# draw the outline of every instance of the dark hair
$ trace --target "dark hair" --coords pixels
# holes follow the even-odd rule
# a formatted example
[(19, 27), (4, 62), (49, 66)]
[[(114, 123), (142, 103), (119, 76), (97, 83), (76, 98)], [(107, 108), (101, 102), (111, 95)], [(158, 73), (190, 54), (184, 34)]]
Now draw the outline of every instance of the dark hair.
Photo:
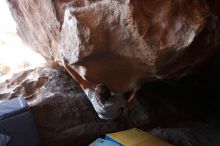
[(95, 88), (95, 94), (98, 99), (102, 102), (106, 101), (107, 100), (111, 97), (111, 93), (108, 87), (107, 87), (103, 84), (97, 84)]

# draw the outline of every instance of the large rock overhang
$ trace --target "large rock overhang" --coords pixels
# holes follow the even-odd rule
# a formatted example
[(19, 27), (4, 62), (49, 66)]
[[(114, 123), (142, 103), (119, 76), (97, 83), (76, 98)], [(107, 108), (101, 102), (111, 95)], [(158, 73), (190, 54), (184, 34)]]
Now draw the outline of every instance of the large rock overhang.
[(49, 61), (56, 62), (61, 64), (63, 58), (67, 59), (75, 68), (79, 70), (83, 67), (83, 73), (88, 80), (94, 83), (102, 82), (114, 91), (125, 91), (133, 88), (140, 80), (149, 81), (157, 79), (174, 78), (180, 78), (194, 71), (219, 48), (220, 38), (219, 12), (217, 7), (219, 2), (215, 0), (208, 1), (196, 0), (193, 1), (189, 0), (166, 0), (158, 0), (154, 1), (150, 0), (65, 0), (8, 0), (9, 6), (17, 25), (18, 32), (25, 42)]

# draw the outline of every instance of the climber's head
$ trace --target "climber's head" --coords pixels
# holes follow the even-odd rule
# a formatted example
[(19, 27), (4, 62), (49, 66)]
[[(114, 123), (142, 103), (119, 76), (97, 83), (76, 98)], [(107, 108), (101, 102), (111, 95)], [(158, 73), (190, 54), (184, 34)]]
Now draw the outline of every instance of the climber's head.
[(97, 84), (95, 88), (95, 94), (98, 99), (102, 102), (106, 101), (107, 100), (111, 97), (111, 93), (109, 89), (108, 90), (108, 86), (107, 88), (104, 84)]

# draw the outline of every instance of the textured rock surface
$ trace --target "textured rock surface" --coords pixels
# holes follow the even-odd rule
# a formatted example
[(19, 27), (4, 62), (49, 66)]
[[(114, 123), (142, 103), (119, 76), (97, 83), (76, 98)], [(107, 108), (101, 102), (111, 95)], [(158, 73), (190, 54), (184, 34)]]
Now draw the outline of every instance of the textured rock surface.
[(220, 31), (218, 1), (216, 0), (205, 1), (199, 0), (166, 0), (168, 1), (160, 0), (92, 0), (42, 0), (38, 1), (34, 0), (8, 0), (11, 11), (18, 25), (18, 31), (21, 37), (33, 48), (44, 56), (47, 60), (59, 62), (62, 58), (61, 53), (71, 63), (86, 67), (86, 75), (87, 79), (95, 83), (102, 82), (106, 84), (114, 91), (120, 91), (127, 90), (133, 87), (138, 79), (144, 77), (146, 81), (158, 78), (181, 77), (195, 70), (206, 59), (212, 55), (219, 46)]
[(86, 145), (93, 140), (106, 132), (114, 131), (132, 127), (138, 127), (144, 130), (157, 127), (165, 127), (169, 129), (156, 129), (152, 130), (153, 134), (165, 139), (178, 146), (206, 145), (219, 146), (219, 116), (220, 110), (219, 103), (220, 101), (219, 96), (219, 78), (220, 69), (216, 68), (219, 64), (219, 59), (220, 51), (203, 72), (195, 77), (176, 82), (163, 81), (153, 83), (149, 83), (143, 86), (138, 96), (138, 101), (130, 112), (114, 122), (105, 122), (100, 120), (78, 85), (68, 75), (63, 72), (48, 68), (40, 68), (28, 71), (18, 74), (8, 81), (0, 85), (0, 102), (6, 99), (9, 99), (19, 95), (25, 96), (31, 107), (43, 144), (50, 146), (77, 145), (82, 146)]
[(104, 121), (99, 119), (97, 115), (89, 101), (84, 94), (79, 86), (67, 75), (63, 72), (57, 71), (53, 69), (49, 68), (37, 68), (39, 69), (29, 70), (21, 73), (14, 76), (12, 80), (6, 82), (0, 85), (0, 102), (7, 99), (13, 98), (17, 96), (21, 96), (25, 97), (31, 107), (40, 135), (43, 145), (53, 146), (74, 145), (87, 145), (96, 138), (105, 134), (106, 133), (131, 127), (138, 127), (145, 126), (149, 121), (148, 117), (141, 107), (137, 101), (131, 112), (128, 112), (116, 120), (112, 121)]
[(220, 132), (219, 128), (193, 128), (189, 129), (185, 128), (174, 128), (172, 129), (154, 129), (152, 130), (152, 134), (165, 140), (170, 142), (171, 143), (176, 146), (198, 146), (196, 145), (205, 146), (220, 146)]

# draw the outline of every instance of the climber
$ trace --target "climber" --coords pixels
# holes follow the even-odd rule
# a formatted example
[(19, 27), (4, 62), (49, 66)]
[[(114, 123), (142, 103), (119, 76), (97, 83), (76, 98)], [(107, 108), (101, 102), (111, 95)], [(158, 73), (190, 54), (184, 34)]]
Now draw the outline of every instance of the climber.
[(118, 116), (122, 114), (124, 108), (128, 108), (129, 109), (133, 103), (136, 96), (137, 92), (139, 88), (135, 88), (133, 92), (128, 101), (127, 101), (121, 96), (116, 96), (112, 95), (109, 89), (103, 84), (97, 84), (94, 89), (89, 82), (82, 78), (73, 68), (69, 66), (66, 60), (65, 61), (64, 59), (63, 64), (65, 68), (68, 72), (80, 85), (89, 99), (93, 106), (99, 117), (100, 118), (105, 120), (109, 120), (117, 118)]

